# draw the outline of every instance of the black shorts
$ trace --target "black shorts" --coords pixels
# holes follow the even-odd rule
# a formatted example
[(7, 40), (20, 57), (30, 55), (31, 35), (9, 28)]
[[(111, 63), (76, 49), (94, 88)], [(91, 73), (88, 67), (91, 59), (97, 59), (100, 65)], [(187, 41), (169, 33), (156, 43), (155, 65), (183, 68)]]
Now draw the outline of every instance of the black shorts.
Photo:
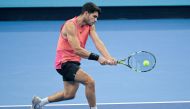
[(80, 67), (80, 63), (75, 61), (67, 61), (69, 62), (62, 63), (61, 68), (62, 69), (56, 69), (59, 74), (62, 75), (63, 79), (63, 81), (74, 81), (76, 73), (79, 69)]

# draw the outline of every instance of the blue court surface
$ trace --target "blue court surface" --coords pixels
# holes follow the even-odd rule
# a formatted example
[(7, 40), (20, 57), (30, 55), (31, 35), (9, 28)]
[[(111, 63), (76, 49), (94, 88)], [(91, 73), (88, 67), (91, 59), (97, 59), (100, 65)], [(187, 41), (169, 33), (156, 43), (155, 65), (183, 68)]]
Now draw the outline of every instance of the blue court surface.
[[(100, 109), (190, 109), (190, 70), (189, 72), (190, 64), (190, 19), (156, 19), (152, 20), (101, 20), (97, 22), (96, 27), (97, 32), (114, 58), (121, 59), (136, 51), (143, 50), (152, 52), (157, 58), (156, 68), (149, 72), (143, 73), (137, 73), (122, 65), (112, 66), (101, 66), (96, 62), (83, 59), (81, 67), (90, 75), (93, 77), (96, 82), (96, 92), (98, 107)], [(31, 104), (31, 100), (34, 95), (37, 95), (43, 98), (64, 89), (62, 79), (56, 72), (54, 68), (55, 52), (60, 28), (64, 21), (15, 21), (13, 22), (0, 22), (0, 61), (1, 59), (0, 68), (0, 109), (28, 109)], [(45, 107), (45, 109), (88, 109), (86, 98), (84, 92), (84, 87), (82, 84), (78, 91), (75, 99), (52, 104)], [(98, 53), (89, 37), (86, 47), (88, 50)]]
[[(98, 109), (189, 109), (190, 105), (190, 102), (184, 101), (176, 101), (174, 102), (140, 102), (134, 103), (136, 102), (130, 103), (98, 103), (97, 106), (98, 104)], [(47, 109), (89, 109), (89, 108), (87, 104), (55, 104), (51, 105), (48, 105), (43, 108)], [(32, 107), (29, 105), (14, 105), (10, 106), (1, 106), (0, 109), (29, 109)]]

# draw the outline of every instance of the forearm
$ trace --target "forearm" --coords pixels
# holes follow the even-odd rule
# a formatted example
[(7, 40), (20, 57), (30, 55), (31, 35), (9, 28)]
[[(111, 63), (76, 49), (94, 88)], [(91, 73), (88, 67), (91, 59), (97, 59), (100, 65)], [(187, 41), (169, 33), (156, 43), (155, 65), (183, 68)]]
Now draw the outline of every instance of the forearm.
[(111, 59), (111, 56), (108, 51), (104, 44), (98, 36), (95, 30), (95, 26), (92, 26), (92, 29), (90, 33), (92, 39), (97, 49), (101, 54), (104, 58), (109, 59)]
[(76, 55), (77, 55), (83, 58), (88, 58), (90, 56), (90, 52), (83, 48), (78, 48), (74, 50)]
[(76, 50), (75, 48), (75, 54), (76, 54), (83, 58), (87, 58), (86, 59), (98, 61), (99, 59), (99, 55), (94, 53), (92, 53), (83, 48), (80, 48)]
[(83, 58), (88, 58), (90, 56), (90, 52), (83, 48), (77, 48), (79, 49), (75, 49), (75, 54)]
[(108, 58), (112, 57), (111, 56), (108, 51), (103, 42), (100, 41), (98, 45), (97, 43), (96, 46), (97, 50), (101, 53), (103, 57)]

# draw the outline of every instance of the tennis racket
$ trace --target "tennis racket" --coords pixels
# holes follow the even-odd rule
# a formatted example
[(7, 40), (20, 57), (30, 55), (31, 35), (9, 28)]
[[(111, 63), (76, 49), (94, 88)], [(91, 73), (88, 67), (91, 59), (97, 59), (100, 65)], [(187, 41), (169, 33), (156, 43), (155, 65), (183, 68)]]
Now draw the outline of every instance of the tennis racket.
[(151, 53), (146, 51), (140, 51), (132, 53), (129, 57), (128, 55), (128, 58), (125, 58), (121, 60), (118, 60), (117, 63), (120, 64), (124, 65), (137, 72), (146, 72), (150, 71), (154, 68), (156, 64), (156, 60), (155, 56)]

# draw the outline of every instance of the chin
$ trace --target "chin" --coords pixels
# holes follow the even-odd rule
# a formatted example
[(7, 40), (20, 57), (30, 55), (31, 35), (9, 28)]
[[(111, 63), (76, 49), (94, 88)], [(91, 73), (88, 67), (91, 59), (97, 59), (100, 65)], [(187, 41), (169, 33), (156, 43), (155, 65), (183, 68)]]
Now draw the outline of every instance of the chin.
[(92, 26), (93, 24), (92, 23), (88, 23), (88, 25)]
[(91, 26), (95, 24), (96, 23), (91, 23), (88, 25), (92, 25)]

